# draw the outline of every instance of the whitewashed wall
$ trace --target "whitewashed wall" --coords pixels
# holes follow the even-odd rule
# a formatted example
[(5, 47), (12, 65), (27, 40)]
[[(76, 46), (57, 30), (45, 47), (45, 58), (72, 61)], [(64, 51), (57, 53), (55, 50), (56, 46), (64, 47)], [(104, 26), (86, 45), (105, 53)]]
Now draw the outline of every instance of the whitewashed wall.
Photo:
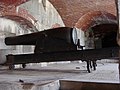
[(53, 6), (48, 0), (31, 0), (26, 3), (19, 6), (20, 7), (26, 9), (35, 19), (36, 17), (37, 22), (35, 24), (33, 21), (33, 23), (37, 28), (39, 31), (46, 29), (51, 28), (53, 24), (57, 23), (61, 25), (62, 26), (64, 26), (64, 24), (62, 20), (60, 15), (59, 14)]
[[(64, 24), (59, 14), (56, 10), (48, 0), (32, 0), (28, 1), (28, 2), (21, 5), (16, 8), (20, 8), (19, 7), (26, 9), (37, 21), (36, 23), (32, 22), (36, 27), (39, 31), (46, 29), (47, 29), (51, 28), (53, 24), (57, 23), (61, 25), (62, 26), (64, 26)], [(20, 27), (19, 24), (13, 21), (7, 19), (1, 18), (0, 19), (0, 64), (4, 63), (6, 60), (6, 56), (4, 55), (15, 53), (32, 53), (34, 50), (34, 46), (6, 46), (4, 42), (5, 37), (10, 36), (19, 35), (31, 32), (29, 30), (25, 30)]]

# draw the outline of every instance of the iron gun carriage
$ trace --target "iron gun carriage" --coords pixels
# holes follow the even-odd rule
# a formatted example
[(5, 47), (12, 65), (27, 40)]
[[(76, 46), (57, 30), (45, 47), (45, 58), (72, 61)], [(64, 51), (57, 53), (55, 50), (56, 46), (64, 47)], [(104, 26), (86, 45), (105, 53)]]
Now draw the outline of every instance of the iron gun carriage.
[[(6, 45), (35, 45), (34, 53), (26, 54), (9, 54), (5, 57), (7, 57), (7, 61), (6, 64), (10, 66), (8, 67), (11, 69), (13, 69), (13, 65), (18, 64), (22, 64), (24, 68), (25, 66), (25, 64), (28, 63), (32, 63), (47, 62), (64, 61), (70, 61), (79, 60), (86, 61), (87, 63), (87, 69), (89, 73), (90, 71), (90, 61), (93, 61), (104, 58), (108, 58), (117, 57), (118, 55), (118, 47), (111, 48), (93, 49), (77, 50), (77, 46), (79, 46), (78, 42), (76, 41), (79, 41), (77, 37), (77, 33), (75, 30), (75, 29), (67, 27), (61, 27), (59, 28), (51, 29), (38, 32), (29, 34), (22, 35), (11, 37), (6, 37), (5, 40)], [(94, 64), (94, 69), (96, 69), (96, 67)], [(107, 52), (109, 53), (106, 53)]]

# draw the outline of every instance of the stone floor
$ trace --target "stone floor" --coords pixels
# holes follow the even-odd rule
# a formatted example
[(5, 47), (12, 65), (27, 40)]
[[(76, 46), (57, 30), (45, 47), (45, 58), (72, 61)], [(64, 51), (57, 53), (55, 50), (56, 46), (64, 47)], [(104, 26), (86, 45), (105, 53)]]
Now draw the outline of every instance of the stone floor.
[[(115, 83), (119, 83), (119, 78), (118, 65), (117, 63), (109, 62), (105, 61), (98, 61), (97, 64), (97, 70), (90, 73), (88, 73), (86, 67), (86, 63), (84, 62), (74, 62), (70, 63), (70, 62), (49, 63), (47, 66), (46, 63), (38, 64), (32, 64), (34, 65), (28, 64), (27, 67), (24, 69), (22, 69), (21, 66), (16, 66), (16, 69), (11, 71), (12, 70), (8, 70), (7, 67), (2, 67), (1, 65), (0, 72), (0, 90), (24, 90), (22, 84), (28, 83), (27, 84), (31, 85), (27, 87), (29, 87), (34, 84), (39, 86), (59, 80), (66, 80), (81, 81), (98, 82), (106, 82)], [(36, 89), (28, 89), (31, 90), (38, 90)], [(58, 90), (56, 89), (50, 89), (53, 90)], [(42, 89), (37, 89), (40, 90), (44, 90)], [(5, 89), (1, 89), (1, 87), (3, 88)], [(58, 83), (57, 85), (59, 86)], [(46, 90), (48, 89), (43, 89)]]

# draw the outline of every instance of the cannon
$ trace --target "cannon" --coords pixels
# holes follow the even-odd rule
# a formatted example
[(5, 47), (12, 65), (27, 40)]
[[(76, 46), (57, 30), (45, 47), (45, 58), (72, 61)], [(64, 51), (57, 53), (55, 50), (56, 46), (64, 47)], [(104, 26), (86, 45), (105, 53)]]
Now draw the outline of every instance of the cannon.
[(38, 53), (53, 52), (64, 51), (77, 50), (77, 45), (75, 44), (75, 40), (77, 40), (77, 33), (75, 29), (67, 27), (60, 27), (62, 28), (51, 29), (38, 32), (29, 34), (21, 35), (20, 36), (8, 37), (5, 38), (5, 44), (8, 45), (35, 45), (35, 48), (34, 53)]
[[(90, 62), (92, 61), (94, 62), (99, 59), (104, 58), (108, 58), (117, 57), (118, 55), (118, 47), (114, 47), (98, 49), (89, 49), (77, 50), (77, 47), (80, 46), (79, 41), (79, 40), (77, 37), (77, 33), (76, 29), (68, 27), (59, 27), (61, 28), (50, 29), (34, 33), (33, 33), (22, 35), (10, 37), (6, 37), (5, 40), (5, 44), (8, 45), (35, 45), (34, 53), (24, 54), (10, 54), (6, 55), (7, 61), (6, 60), (6, 65), (9, 65), (9, 68), (12, 69), (13, 69), (15, 64), (22, 64), (23, 68), (25, 68), (27, 62), (28, 63), (32, 63), (47, 62), (64, 61), (70, 61), (79, 60), (86, 61), (87, 63), (87, 69), (89, 73), (90, 71)], [(96, 68), (95, 63), (93, 63), (93, 66), (95, 70)], [(109, 53), (106, 53), (107, 52)]]

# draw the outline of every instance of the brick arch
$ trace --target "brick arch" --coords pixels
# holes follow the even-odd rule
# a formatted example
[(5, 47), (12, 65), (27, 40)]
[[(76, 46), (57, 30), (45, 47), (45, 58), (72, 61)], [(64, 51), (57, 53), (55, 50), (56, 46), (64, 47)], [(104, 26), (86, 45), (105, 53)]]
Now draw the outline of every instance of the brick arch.
[(4, 18), (9, 19), (13, 21), (17, 22), (18, 25), (25, 30), (27, 30), (25, 29), (32, 31), (30, 32), (34, 32), (38, 31), (36, 27), (28, 20), (25, 18), (15, 15), (5, 15), (0, 17)]
[(29, 29), (33, 32), (34, 32), (38, 31), (34, 25), (34, 22), (35, 24), (37, 20), (35, 19), (37, 18), (33, 18), (35, 17), (31, 15), (26, 9), (19, 7), (18, 8), (14, 7), (14, 5), (10, 8), (5, 8), (5, 7), (3, 4), (4, 9), (0, 11), (0, 17), (9, 19), (19, 23), (20, 26), (25, 29)]
[(82, 16), (75, 25), (75, 27), (76, 27), (81, 30), (85, 31), (89, 29), (91, 27), (102, 24), (117, 24), (116, 16), (113, 15), (113, 14), (102, 11), (91, 11), (93, 12), (89, 12)]
[(64, 22), (65, 26), (69, 26), (70, 27), (74, 26), (76, 22), (77, 22), (80, 17), (82, 17), (82, 16), (90, 11), (94, 11), (93, 12), (97, 10), (98, 11), (105, 11), (110, 13), (116, 16), (116, 7), (115, 0), (48, 0), (56, 9), (59, 13), (62, 18), (63, 22)]
[[(81, 16), (85, 14), (89, 11), (93, 11), (97, 10), (101, 11), (102, 10), (109, 12), (115, 15), (116, 15), (116, 11), (115, 2), (114, 0), (98, 0), (100, 1), (90, 0), (91, 1), (87, 0), (48, 0), (56, 9), (60, 15), (65, 25), (71, 27), (75, 25), (75, 24)], [(18, 6), (21, 4), (22, 4), (29, 1), (31, 0), (0, 0), (0, 12), (1, 14), (2, 9), (6, 11), (10, 10), (10, 12), (13, 8), (7, 6), (12, 6), (16, 8)], [(96, 2), (98, 3), (97, 8), (96, 6)], [(29, 15), (24, 14), (27, 16)], [(17, 10), (12, 10), (15, 11)]]

